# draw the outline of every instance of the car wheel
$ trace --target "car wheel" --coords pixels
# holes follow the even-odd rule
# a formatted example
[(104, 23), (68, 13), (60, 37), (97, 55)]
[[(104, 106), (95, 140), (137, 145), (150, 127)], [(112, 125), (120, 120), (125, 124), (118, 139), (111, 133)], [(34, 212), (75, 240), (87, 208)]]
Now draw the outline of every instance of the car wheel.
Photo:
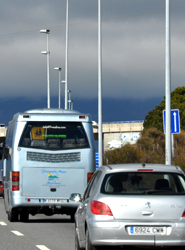
[(16, 211), (12, 211), (12, 209), (8, 214), (8, 220), (11, 222), (17, 222), (18, 220), (18, 213)]
[(80, 250), (83, 248), (80, 248), (78, 237), (77, 233), (77, 229), (75, 227), (75, 250)]
[(91, 244), (91, 243), (89, 235), (88, 228), (86, 231), (86, 241), (85, 250), (97, 250), (97, 248)]

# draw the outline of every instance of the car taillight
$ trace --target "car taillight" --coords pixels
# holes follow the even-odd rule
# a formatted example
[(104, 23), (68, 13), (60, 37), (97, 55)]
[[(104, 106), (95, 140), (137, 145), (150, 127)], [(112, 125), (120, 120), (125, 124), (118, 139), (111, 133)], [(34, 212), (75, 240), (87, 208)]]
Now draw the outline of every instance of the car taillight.
[(184, 212), (183, 211), (182, 217), (185, 217), (185, 209)]
[(88, 183), (93, 175), (93, 173), (88, 173), (87, 176), (87, 181)]
[(100, 202), (96, 201), (92, 201), (91, 204), (91, 211), (93, 214), (100, 215), (104, 215), (113, 216), (112, 212), (110, 208), (107, 204)]
[(18, 191), (19, 189), (19, 172), (12, 172), (12, 191)]

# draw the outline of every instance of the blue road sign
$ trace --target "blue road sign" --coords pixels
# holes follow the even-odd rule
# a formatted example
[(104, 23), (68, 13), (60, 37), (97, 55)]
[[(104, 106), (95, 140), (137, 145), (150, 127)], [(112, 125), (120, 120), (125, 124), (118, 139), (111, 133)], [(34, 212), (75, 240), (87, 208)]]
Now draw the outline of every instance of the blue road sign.
[[(171, 110), (171, 133), (173, 134), (180, 133), (180, 119), (179, 110)], [(166, 133), (166, 110), (164, 110), (163, 113), (164, 129), (164, 133)]]
[(96, 169), (99, 168), (99, 153), (96, 153)]

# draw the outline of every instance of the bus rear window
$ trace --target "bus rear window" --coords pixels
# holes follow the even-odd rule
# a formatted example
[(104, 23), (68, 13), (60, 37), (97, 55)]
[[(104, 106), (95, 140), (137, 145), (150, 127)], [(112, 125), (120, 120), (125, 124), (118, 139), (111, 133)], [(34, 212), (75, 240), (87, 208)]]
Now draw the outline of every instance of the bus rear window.
[(82, 148), (87, 148), (90, 146), (89, 145), (85, 131), (83, 127), (82, 123), (78, 122), (28, 122), (25, 128), (19, 144), (19, 147), (24, 147), (44, 149), (53, 150), (73, 149)]

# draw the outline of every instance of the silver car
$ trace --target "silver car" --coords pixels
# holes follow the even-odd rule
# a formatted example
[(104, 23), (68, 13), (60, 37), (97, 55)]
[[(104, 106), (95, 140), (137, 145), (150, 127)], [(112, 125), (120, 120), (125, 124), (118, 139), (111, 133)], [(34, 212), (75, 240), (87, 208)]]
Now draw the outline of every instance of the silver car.
[(83, 198), (75, 214), (75, 249), (79, 250), (84, 248), (89, 250), (98, 249), (104, 246), (144, 246), (148, 247), (155, 246), (185, 246), (185, 176), (180, 167), (155, 164), (121, 164), (117, 165), (110, 165), (101, 167), (95, 173), (88, 185)]

